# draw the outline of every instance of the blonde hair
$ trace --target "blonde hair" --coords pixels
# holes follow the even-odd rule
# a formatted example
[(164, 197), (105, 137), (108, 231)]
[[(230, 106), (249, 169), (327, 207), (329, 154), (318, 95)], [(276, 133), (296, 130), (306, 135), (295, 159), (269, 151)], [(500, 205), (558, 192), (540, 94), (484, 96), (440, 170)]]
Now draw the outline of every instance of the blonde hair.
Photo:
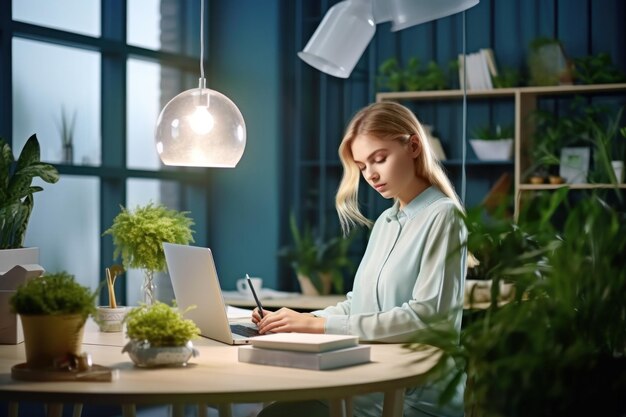
[(373, 223), (361, 213), (358, 204), (358, 194), (359, 182), (361, 173), (353, 158), (351, 147), (353, 140), (360, 135), (371, 135), (383, 140), (398, 140), (406, 144), (413, 135), (417, 136), (421, 149), (419, 156), (415, 160), (415, 174), (438, 188), (451, 199), (460, 211), (464, 214), (464, 209), (454, 189), (432, 149), (422, 126), (411, 110), (397, 103), (391, 102), (378, 102), (370, 105), (360, 110), (353, 118), (347, 128), (339, 148), (339, 156), (343, 166), (343, 175), (335, 199), (336, 207), (343, 232), (347, 235), (351, 229), (358, 225), (370, 227)]

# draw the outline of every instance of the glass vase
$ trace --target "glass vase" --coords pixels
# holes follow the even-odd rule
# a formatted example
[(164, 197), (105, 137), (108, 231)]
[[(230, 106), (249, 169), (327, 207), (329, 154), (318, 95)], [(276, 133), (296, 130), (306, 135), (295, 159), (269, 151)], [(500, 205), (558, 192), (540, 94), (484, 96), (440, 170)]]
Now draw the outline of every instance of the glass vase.
[(144, 273), (144, 281), (142, 286), (143, 296), (143, 301), (147, 306), (153, 305), (156, 301), (156, 284), (154, 280), (154, 272), (145, 270)]

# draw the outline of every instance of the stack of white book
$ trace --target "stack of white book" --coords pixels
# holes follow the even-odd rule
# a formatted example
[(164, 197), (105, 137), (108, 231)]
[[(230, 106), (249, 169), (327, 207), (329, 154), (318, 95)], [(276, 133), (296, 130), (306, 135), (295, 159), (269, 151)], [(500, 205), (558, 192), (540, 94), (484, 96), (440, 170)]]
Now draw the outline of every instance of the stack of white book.
[(318, 370), (326, 370), (370, 362), (370, 345), (358, 345), (358, 337), (349, 335), (339, 335), (296, 333), (277, 333), (255, 337), (250, 340), (252, 345), (239, 347), (238, 352), (238, 358), (240, 362)]
[(463, 88), (464, 74), (465, 69), (467, 72), (467, 90), (486, 90), (493, 89), (493, 82), (492, 78), (498, 75), (494, 54), (492, 49), (488, 48), (483, 48), (477, 52), (468, 54), (467, 56), (459, 55), (459, 76), (461, 89)]

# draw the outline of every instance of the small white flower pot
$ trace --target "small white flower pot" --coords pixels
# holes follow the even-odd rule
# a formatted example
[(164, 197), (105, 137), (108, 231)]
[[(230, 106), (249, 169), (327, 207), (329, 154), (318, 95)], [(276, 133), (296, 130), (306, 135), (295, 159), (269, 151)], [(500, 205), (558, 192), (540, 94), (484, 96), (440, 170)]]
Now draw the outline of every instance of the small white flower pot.
[(478, 139), (470, 139), (469, 141), (471, 146), (479, 160), (511, 160), (513, 152), (513, 139), (488, 140)]
[(623, 183), (624, 181), (624, 161), (615, 160), (611, 161), (612, 167), (614, 171), (615, 176), (617, 180), (617, 183)]
[(123, 321), (127, 312), (127, 308), (122, 306), (116, 308), (112, 308), (104, 306), (97, 306), (97, 313), (96, 321), (99, 327), (101, 332), (121, 332), (123, 327)]

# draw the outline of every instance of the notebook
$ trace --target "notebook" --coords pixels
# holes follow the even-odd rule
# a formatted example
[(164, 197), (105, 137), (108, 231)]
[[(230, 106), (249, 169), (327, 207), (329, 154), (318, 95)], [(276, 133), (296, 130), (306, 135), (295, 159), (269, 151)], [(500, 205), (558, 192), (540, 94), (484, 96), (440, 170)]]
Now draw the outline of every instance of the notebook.
[(193, 305), (197, 306), (185, 313), (185, 317), (191, 319), (198, 327), (202, 336), (228, 344), (250, 344), (250, 338), (258, 335), (255, 325), (248, 321), (229, 322), (211, 249), (207, 248), (167, 243), (163, 243), (167, 267), (172, 283), (174, 294), (177, 304), (182, 311)]

